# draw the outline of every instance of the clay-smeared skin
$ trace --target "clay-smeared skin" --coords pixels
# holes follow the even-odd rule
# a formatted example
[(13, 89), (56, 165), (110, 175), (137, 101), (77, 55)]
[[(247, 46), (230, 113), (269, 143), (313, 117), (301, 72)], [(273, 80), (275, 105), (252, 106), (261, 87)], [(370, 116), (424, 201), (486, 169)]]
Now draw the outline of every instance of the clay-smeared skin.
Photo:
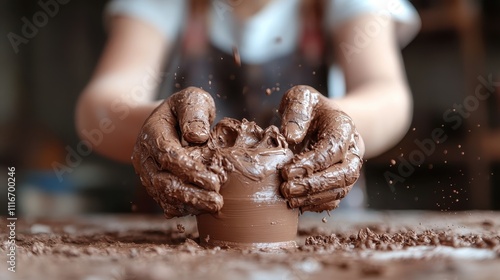
[[(215, 116), (215, 105), (210, 95), (201, 89), (190, 87), (179, 92), (164, 101), (151, 115), (145, 123), (135, 145), (132, 158), (133, 165), (147, 191), (162, 207), (167, 218), (206, 213), (217, 213), (223, 207), (223, 199), (219, 192), (220, 187), (227, 179), (229, 171), (248, 169), (245, 175), (252, 179), (264, 178), (269, 170), (268, 166), (246, 165), (242, 162), (227, 160), (231, 158), (244, 158), (248, 148), (264, 150), (268, 148), (266, 141), (278, 141), (277, 146), (286, 147), (286, 143), (297, 144), (294, 149), (297, 153), (290, 164), (273, 166), (272, 170), (281, 169), (281, 174), (285, 182), (280, 187), (281, 193), (288, 201), (288, 206), (305, 211), (314, 211), (319, 212), (336, 208), (340, 200), (347, 194), (358, 177), (362, 164), (357, 144), (359, 136), (351, 119), (343, 112), (329, 107), (325, 98), (313, 88), (306, 86), (297, 86), (290, 89), (283, 98), (279, 110), (282, 116), (282, 129), (284, 138), (274, 126), (265, 131), (251, 122), (224, 119), (210, 135), (210, 126)], [(221, 155), (220, 148), (226, 146), (243, 147), (239, 149), (232, 149), (232, 154)]]
[(134, 166), (149, 194), (161, 205), (167, 218), (175, 217), (206, 212), (214, 213), (222, 208), (223, 200), (218, 191), (224, 178), (220, 177), (206, 165), (213, 153), (206, 145), (196, 146), (205, 143), (209, 137), (210, 126), (215, 116), (215, 106), (212, 97), (202, 89), (190, 87), (176, 93), (162, 103), (146, 120), (140, 133), (133, 151), (132, 160)]
[(327, 99), (313, 88), (308, 86), (295, 86), (288, 91), (283, 98), (279, 110), (282, 117), (282, 131), (288, 142), (292, 144), (302, 144), (304, 151), (296, 155), (291, 163), (282, 169), (282, 175), (285, 180), (281, 187), (282, 194), (288, 199), (290, 207), (295, 208), (299, 207), (303, 211), (312, 211), (319, 212), (336, 208), (341, 200), (348, 193), (359, 176), (362, 162), (357, 143), (359, 136), (350, 117), (343, 112), (327, 106)]

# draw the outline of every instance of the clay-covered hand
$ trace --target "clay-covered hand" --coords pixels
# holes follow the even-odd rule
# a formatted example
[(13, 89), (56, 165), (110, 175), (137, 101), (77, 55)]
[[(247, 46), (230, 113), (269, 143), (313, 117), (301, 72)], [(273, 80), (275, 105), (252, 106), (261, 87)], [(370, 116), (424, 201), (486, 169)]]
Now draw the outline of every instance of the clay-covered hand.
[(288, 200), (290, 207), (298, 208), (302, 211), (310, 211), (319, 212), (336, 208), (341, 200), (348, 193), (359, 176), (362, 163), (363, 152), (358, 147), (364, 147), (361, 137), (357, 132), (351, 117), (338, 109), (326, 97), (310, 86), (295, 86), (285, 93), (280, 105), (279, 111), (282, 117), (282, 133), (290, 144), (301, 148), (292, 161), (282, 169), (282, 175), (284, 182), (281, 186), (281, 192)]
[(132, 160), (134, 167), (147, 191), (162, 207), (167, 218), (178, 217), (190, 214), (195, 215), (206, 212), (213, 213), (218, 211), (222, 208), (223, 202), (222, 196), (218, 193), (222, 179), (206, 167), (205, 163), (211, 157), (210, 152), (203, 143), (208, 140), (211, 126), (215, 116), (215, 103), (211, 96), (206, 92), (198, 88), (190, 87), (174, 94), (159, 105), (146, 120), (138, 137), (132, 155)]

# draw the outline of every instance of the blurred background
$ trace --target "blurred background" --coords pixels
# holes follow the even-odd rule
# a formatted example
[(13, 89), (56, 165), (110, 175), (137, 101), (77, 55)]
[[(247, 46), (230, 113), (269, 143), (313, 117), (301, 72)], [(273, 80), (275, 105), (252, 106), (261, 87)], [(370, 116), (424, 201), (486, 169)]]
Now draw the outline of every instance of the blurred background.
[[(405, 65), (415, 104), (413, 123), (406, 137), (394, 148), (381, 156), (367, 161), (365, 166), (366, 206), (375, 209), (428, 209), (446, 211), (473, 209), (500, 209), (500, 88), (487, 84), (489, 80), (500, 81), (500, 0), (413, 0), (412, 2), (421, 16), (422, 28), (417, 38), (402, 51)], [(90, 78), (106, 39), (106, 34), (102, 19), (105, 1), (60, 1), (59, 11), (53, 16), (39, 18), (41, 27), (31, 31), (30, 38), (15, 38), (12, 33), (20, 34), (25, 19), (31, 21), (41, 10), (38, 1), (13, 1), (5, 0), (0, 3), (0, 28), (3, 38), (0, 42), (0, 160), (1, 170), (0, 181), (7, 182), (7, 166), (16, 166), (18, 210), (24, 215), (65, 215), (79, 213), (145, 211), (155, 209), (154, 202), (145, 196), (131, 165), (123, 165), (106, 159), (81, 147), (74, 125), (74, 108), (79, 94)], [(442, 129), (448, 138), (436, 146), (428, 156), (418, 143), (431, 138), (435, 129)], [(491, 92), (485, 100), (474, 98), (477, 87), (482, 85), (482, 93)], [(453, 112), (454, 104), (461, 104), (470, 109), (465, 117), (459, 111)], [(0, 189), (1, 205), (6, 205), (6, 186)], [(10, 43), (13, 39), (20, 43), (15, 46)], [(7, 207), (2, 207), (0, 213), (4, 214)]]

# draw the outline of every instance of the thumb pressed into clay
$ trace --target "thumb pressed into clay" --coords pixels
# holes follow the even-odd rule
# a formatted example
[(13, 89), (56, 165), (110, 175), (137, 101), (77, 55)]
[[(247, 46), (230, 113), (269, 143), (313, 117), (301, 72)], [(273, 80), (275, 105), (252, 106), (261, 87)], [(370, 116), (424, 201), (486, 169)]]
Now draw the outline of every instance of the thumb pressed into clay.
[(314, 109), (317, 105), (319, 101), (318, 97), (320, 93), (312, 87), (300, 85), (293, 87), (285, 93), (280, 105), (279, 111), (282, 117), (282, 123), (281, 128), (283, 134), (289, 143), (296, 144), (301, 142), (305, 137), (313, 119)]
[[(180, 127), (183, 140), (192, 143), (198, 144), (206, 142), (208, 140), (210, 132), (210, 127), (215, 117), (215, 103), (212, 97), (202, 89), (194, 87), (189, 87), (172, 95), (170, 99), (171, 105)], [(175, 119), (171, 121), (175, 123)]]

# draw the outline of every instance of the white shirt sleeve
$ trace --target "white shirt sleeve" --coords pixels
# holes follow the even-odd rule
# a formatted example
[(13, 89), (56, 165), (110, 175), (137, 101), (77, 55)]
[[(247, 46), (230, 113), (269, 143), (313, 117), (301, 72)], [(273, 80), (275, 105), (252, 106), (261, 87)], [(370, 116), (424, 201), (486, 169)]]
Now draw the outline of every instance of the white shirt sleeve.
[(185, 20), (187, 11), (187, 3), (190, 1), (180, 0), (111, 0), (107, 5), (105, 12), (105, 22), (107, 22), (111, 16), (119, 15), (123, 15), (137, 18), (152, 25), (163, 33), (167, 38), (176, 38)]
[(412, 5), (406, 0), (328, 0), (326, 9), (325, 22), (329, 28), (338, 28), (349, 20), (363, 14), (372, 14), (376, 16), (378, 24), (384, 24), (384, 21), (391, 19), (396, 23), (396, 35), (401, 46), (404, 47), (414, 38), (420, 29), (421, 23), (418, 14)]

